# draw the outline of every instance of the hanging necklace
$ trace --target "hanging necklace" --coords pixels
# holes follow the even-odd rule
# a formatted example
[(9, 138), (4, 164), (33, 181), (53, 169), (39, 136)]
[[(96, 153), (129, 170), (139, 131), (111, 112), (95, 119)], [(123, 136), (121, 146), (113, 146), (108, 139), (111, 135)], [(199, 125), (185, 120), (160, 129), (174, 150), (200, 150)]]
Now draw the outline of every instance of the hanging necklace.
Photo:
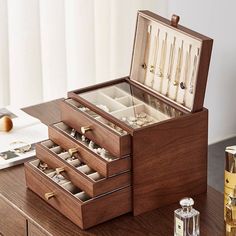
[(153, 84), (153, 88), (154, 90), (157, 84), (157, 90), (160, 91), (161, 91), (162, 85), (163, 73), (165, 64), (166, 56), (167, 40), (167, 33), (165, 33), (165, 37), (162, 41), (162, 44), (160, 58), (159, 64), (157, 68), (157, 72), (154, 77)]
[(198, 50), (197, 55), (194, 56), (193, 68), (190, 82), (189, 93), (192, 94), (193, 94), (194, 90), (194, 82), (197, 66), (197, 58), (199, 54), (199, 48)]
[[(152, 27), (150, 24), (148, 27), (148, 29), (146, 37), (146, 42), (144, 54), (144, 58), (143, 62), (144, 61), (142, 65), (141, 65), (144, 70), (148, 69), (147, 68), (147, 60), (149, 52), (150, 42), (150, 38)], [(146, 75), (145, 76), (146, 78)]]
[(155, 49), (153, 55), (153, 62), (151, 66), (150, 67), (150, 72), (154, 74), (153, 75), (155, 74), (155, 67), (154, 65), (156, 64), (158, 52), (159, 46), (159, 30), (160, 32), (159, 28), (158, 31), (155, 37), (154, 46), (155, 44)]
[[(144, 82), (146, 86), (152, 87), (154, 78), (155, 71), (155, 67), (154, 65), (156, 64), (157, 56), (159, 45), (159, 28), (158, 31), (154, 37), (154, 40), (151, 39), (150, 48), (151, 52), (152, 51), (151, 62), (150, 64), (148, 61), (148, 66), (147, 66), (149, 69), (146, 74), (146, 78)], [(151, 49), (155, 49), (153, 50)]]
[(174, 86), (178, 86), (176, 88), (174, 100), (176, 100), (177, 99), (179, 84), (180, 77), (181, 73), (182, 65), (183, 59), (182, 61), (183, 53), (183, 39), (182, 41), (181, 48), (179, 48), (178, 55), (177, 66), (176, 68), (175, 79), (173, 83)]
[(188, 80), (189, 70), (190, 63), (191, 53), (192, 46), (190, 43), (189, 48), (189, 49), (186, 53), (185, 68), (184, 73), (184, 77), (182, 82), (180, 82), (180, 88), (182, 89), (186, 89), (186, 84)]
[(181, 48), (178, 49), (178, 54), (177, 63), (175, 75), (175, 79), (173, 83), (174, 86), (176, 86), (180, 83), (179, 82), (181, 71), (182, 62), (183, 46), (183, 39), (182, 41)]
[(165, 33), (165, 39), (163, 40), (161, 54), (161, 59), (159, 67), (159, 72), (158, 76), (161, 77), (163, 77), (164, 66), (165, 64), (166, 55), (167, 39), (167, 33)]
[(169, 59), (168, 69), (167, 76), (168, 83), (167, 88), (167, 97), (168, 95), (168, 94), (170, 83), (171, 80), (174, 61), (174, 55), (175, 47), (176, 37), (174, 37), (173, 43), (171, 45)]

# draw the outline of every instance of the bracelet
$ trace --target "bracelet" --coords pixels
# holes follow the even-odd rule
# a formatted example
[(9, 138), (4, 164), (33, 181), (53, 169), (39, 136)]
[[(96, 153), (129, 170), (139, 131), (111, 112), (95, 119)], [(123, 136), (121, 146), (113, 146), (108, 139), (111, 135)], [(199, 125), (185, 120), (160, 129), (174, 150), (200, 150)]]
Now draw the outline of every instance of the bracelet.
[(15, 141), (11, 143), (10, 142), (10, 147), (9, 151), (15, 152), (16, 153), (20, 153), (22, 154), (26, 152), (30, 151), (31, 147), (31, 144), (25, 143), (27, 142), (19, 141)]

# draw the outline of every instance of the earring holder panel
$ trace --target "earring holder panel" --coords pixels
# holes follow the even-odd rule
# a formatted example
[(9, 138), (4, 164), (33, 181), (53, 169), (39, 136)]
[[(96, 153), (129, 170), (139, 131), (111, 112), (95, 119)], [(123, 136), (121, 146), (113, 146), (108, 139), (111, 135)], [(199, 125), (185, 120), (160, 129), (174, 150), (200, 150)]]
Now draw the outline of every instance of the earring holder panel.
[[(169, 21), (148, 11), (142, 11), (138, 13), (137, 24), (134, 45), (131, 69), (130, 75), (130, 79), (151, 90), (168, 100), (169, 100), (188, 111), (193, 112), (202, 109), (204, 97), (211, 52), (212, 46), (212, 39), (185, 28), (177, 24), (174, 28), (173, 24)], [(147, 42), (146, 33), (150, 25), (153, 30), (151, 32), (159, 31), (159, 48), (157, 58), (157, 66), (155, 66), (156, 71), (155, 72), (153, 85), (150, 85), (150, 79), (146, 77), (145, 71), (149, 69), (139, 66), (143, 64), (144, 49)], [(194, 77), (192, 80), (193, 92), (189, 94), (189, 89), (184, 89), (188, 96), (181, 95), (183, 92), (178, 81), (174, 84), (169, 82), (176, 80), (176, 73), (178, 70), (181, 78), (185, 65), (184, 61), (189, 45), (192, 45), (192, 51), (197, 51), (197, 53), (192, 53), (189, 71), (189, 76), (192, 74), (193, 68), (193, 57), (197, 55), (197, 60)], [(169, 52), (174, 38), (176, 39), (175, 54), (178, 54), (178, 50), (183, 41), (183, 49), (182, 62), (180, 68), (177, 68), (178, 56), (175, 55), (173, 69), (171, 78), (168, 79), (168, 68), (170, 54)], [(164, 41), (165, 35), (167, 35), (167, 43), (165, 53), (163, 53), (161, 49)], [(161, 73), (158, 69), (159, 65), (163, 65)], [(166, 90), (169, 85), (169, 91)], [(145, 80), (149, 81), (147, 84)]]

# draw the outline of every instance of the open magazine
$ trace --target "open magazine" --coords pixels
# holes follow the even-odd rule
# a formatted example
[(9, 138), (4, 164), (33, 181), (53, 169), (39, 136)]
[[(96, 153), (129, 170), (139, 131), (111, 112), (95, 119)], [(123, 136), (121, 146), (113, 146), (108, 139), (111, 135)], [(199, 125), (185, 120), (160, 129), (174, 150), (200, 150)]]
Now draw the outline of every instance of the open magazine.
[(39, 120), (31, 116), (19, 109), (18, 109), (12, 107), (8, 107), (0, 109), (0, 118), (5, 115), (11, 116), (13, 123), (13, 129), (9, 132), (0, 132), (0, 169), (6, 168), (12, 166), (22, 163), (36, 155), (35, 154), (35, 143), (47, 139), (48, 134), (48, 130), (46, 125), (42, 124)]

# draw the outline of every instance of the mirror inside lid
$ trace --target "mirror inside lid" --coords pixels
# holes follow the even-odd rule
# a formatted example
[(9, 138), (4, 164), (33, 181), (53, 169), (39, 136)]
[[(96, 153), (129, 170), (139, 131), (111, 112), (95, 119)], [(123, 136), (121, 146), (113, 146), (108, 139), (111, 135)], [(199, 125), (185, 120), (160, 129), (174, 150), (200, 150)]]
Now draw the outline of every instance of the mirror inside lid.
[(174, 15), (171, 22), (148, 11), (140, 11), (138, 14), (131, 71), (130, 79), (153, 91), (159, 95), (173, 102), (189, 111), (194, 111), (201, 110), (203, 105), (207, 78), (213, 40), (200, 34), (178, 25), (179, 17)]

